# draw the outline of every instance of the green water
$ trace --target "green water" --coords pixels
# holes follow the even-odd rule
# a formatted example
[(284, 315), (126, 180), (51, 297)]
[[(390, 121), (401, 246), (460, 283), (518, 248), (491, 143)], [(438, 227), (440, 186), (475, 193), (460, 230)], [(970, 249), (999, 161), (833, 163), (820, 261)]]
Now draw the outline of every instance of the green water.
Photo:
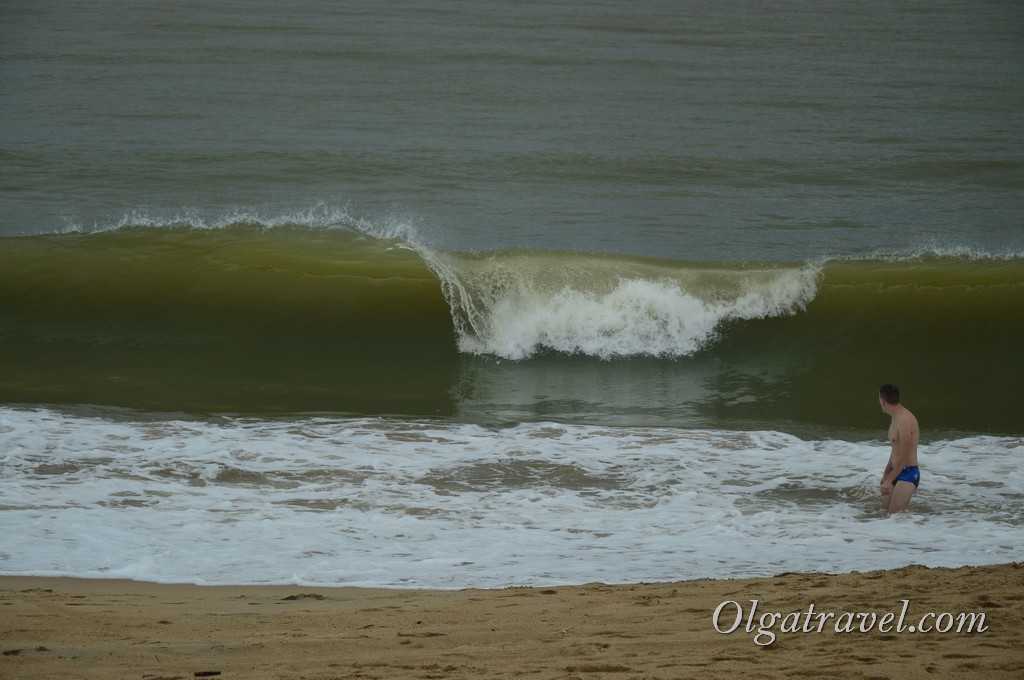
[[(874, 427), (873, 400), (876, 385), (896, 380), (912, 386), (913, 402), (926, 409), (932, 429), (1013, 432), (1020, 424), (1015, 393), (1023, 379), (1018, 342), (1024, 334), (1024, 263), (1019, 259), (935, 257), (794, 264), (691, 262), (554, 251), (513, 251), (483, 255), (446, 253), (438, 269), (439, 255), (349, 229), (239, 225), (217, 230), (145, 227), (101, 233), (7, 238), (0, 253), (0, 400), (10, 403), (102, 404), (165, 411), (256, 413), (337, 412), (508, 421), (544, 419), (601, 423), (763, 427), (787, 423), (815, 428)], [(553, 301), (571, 294), (591, 307), (577, 319)], [(623, 282), (644, 286), (625, 302), (615, 296)], [(679, 333), (678, 346), (667, 345), (661, 334)], [(655, 338), (635, 331), (651, 323)], [(567, 351), (555, 341), (575, 342), (577, 350)], [(504, 356), (510, 347), (527, 355)]]

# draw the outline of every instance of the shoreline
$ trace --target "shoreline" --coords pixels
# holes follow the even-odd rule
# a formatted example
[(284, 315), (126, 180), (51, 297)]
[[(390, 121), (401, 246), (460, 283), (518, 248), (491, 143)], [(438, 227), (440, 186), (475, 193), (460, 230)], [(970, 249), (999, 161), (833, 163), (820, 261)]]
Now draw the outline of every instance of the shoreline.
[[(1020, 637), (1024, 619), (1024, 562), (936, 569), (913, 565), (896, 569), (842, 574), (787, 573), (767, 578), (487, 589), (432, 590), (289, 586), (208, 586), (52, 577), (0, 576), (0, 677), (65, 678), (383, 678), (493, 678), (527, 674), (539, 678), (629, 678), (730, 677), (756, 669), (756, 677), (880, 677), (896, 672), (907, 678), (971, 677), (1012, 678), (1024, 665)], [(985, 614), (958, 634), (954, 625), (959, 614)], [(933, 630), (911, 632), (908, 628), (930, 616)], [(893, 614), (887, 629), (880, 625), (887, 613)]]

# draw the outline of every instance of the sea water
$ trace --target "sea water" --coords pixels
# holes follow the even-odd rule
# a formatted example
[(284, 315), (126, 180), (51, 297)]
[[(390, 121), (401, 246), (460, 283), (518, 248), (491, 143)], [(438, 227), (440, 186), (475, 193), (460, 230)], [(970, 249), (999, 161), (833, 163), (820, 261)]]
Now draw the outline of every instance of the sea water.
[[(8, 0), (0, 23), (0, 573), (113, 577), (206, 583), (306, 583), (439, 587), (646, 580), (1020, 561), (1024, 275), (1024, 5), (1014, 0), (855, 2), (571, 2), (467, 3), (455, 0), (82, 3)], [(889, 453), (876, 389), (895, 381), (922, 425), (922, 483), (907, 514), (883, 516), (877, 484)]]
[(497, 428), (466, 424), (339, 418), (178, 420), (73, 414), (46, 409), (3, 409), (0, 417), (4, 538), (0, 570), (10, 574), (62, 575), (208, 584), (271, 583), (448, 588), (765, 576), (786, 571), (840, 572), (895, 567), (909, 563), (942, 566), (1019, 560), (1024, 478), (1018, 463), (1024, 447), (1021, 437), (977, 437), (931, 442), (921, 449), (922, 485), (911, 513), (888, 518), (878, 505), (877, 484), (888, 453), (883, 443), (807, 440), (776, 432), (582, 426), (536, 423)]

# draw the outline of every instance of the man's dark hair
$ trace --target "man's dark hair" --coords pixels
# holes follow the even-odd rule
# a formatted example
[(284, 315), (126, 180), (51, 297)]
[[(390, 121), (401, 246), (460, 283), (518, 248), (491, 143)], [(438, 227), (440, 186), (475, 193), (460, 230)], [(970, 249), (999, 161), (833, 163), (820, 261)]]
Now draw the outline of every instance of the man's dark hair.
[(884, 384), (879, 389), (879, 394), (888, 404), (895, 405), (900, 403), (900, 394), (899, 389), (896, 385), (890, 384)]

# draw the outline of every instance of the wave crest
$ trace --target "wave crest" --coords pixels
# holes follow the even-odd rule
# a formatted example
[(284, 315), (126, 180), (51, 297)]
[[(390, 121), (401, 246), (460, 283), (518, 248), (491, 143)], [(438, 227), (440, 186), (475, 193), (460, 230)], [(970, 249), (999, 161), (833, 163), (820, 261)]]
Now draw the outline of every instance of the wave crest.
[(815, 295), (820, 274), (818, 267), (743, 269), (710, 268), (695, 265), (575, 254), (539, 253), (509, 253), (486, 256), (436, 256), (428, 259), (440, 279), (451, 308), (461, 351), (521, 360), (543, 351), (587, 355), (607, 359), (632, 356), (677, 357), (693, 355), (715, 340), (722, 322), (790, 315), (802, 310)]

